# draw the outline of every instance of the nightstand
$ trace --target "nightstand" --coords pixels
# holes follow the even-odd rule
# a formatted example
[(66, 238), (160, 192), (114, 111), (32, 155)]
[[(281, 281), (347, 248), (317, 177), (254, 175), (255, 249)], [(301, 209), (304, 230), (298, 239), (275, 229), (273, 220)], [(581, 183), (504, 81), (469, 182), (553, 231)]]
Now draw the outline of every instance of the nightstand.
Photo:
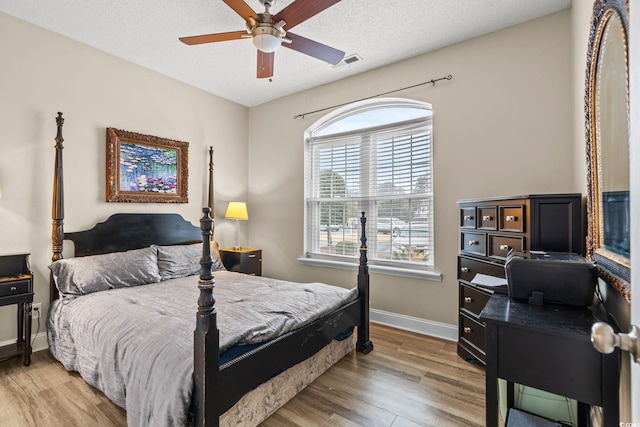
[(0, 362), (22, 355), (25, 367), (29, 365), (32, 351), (31, 346), (31, 323), (33, 296), (33, 275), (29, 268), (28, 261), (29, 254), (20, 254), (16, 255), (0, 255), (0, 306), (5, 306), (17, 304), (17, 339), (15, 343), (0, 347)]
[(242, 248), (238, 249), (230, 248), (225, 248), (219, 250), (222, 263), (228, 271), (238, 272), (252, 275), (261, 276), (262, 254), (262, 250), (254, 248)]

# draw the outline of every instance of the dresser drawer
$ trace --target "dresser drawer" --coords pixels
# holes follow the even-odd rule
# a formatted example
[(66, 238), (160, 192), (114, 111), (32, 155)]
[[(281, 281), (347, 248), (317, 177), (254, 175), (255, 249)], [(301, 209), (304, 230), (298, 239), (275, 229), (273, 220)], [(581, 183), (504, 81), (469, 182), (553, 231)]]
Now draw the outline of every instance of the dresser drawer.
[(460, 226), (463, 228), (469, 228), (473, 229), (476, 228), (476, 207), (464, 207), (460, 209)]
[(478, 229), (489, 230), (497, 230), (498, 221), (497, 218), (497, 209), (494, 205), (494, 207), (478, 207), (477, 211), (478, 219)]
[(459, 211), (459, 249), (457, 262), (459, 335), (457, 346), (459, 355), (464, 359), (485, 362), (485, 324), (479, 320), (480, 314), (493, 294), (508, 294), (504, 264), (509, 251), (541, 250), (578, 252), (583, 249), (584, 241), (580, 216), (582, 199), (581, 194), (545, 194), (458, 200), (457, 206)]
[[(459, 339), (464, 342), (470, 344), (478, 350), (484, 355), (485, 347), (485, 328), (483, 324), (474, 320), (461, 312), (459, 318)], [(479, 360), (485, 361), (482, 356)]]
[(525, 209), (524, 205), (516, 205), (512, 206), (499, 206), (499, 231), (524, 232), (525, 216)]
[(460, 309), (464, 310), (477, 317), (485, 306), (491, 296), (491, 293), (483, 291), (477, 288), (460, 283), (459, 286), (459, 299), (460, 297), (459, 305)]
[(482, 256), (486, 256), (486, 237), (484, 233), (461, 232), (461, 251)]
[(489, 235), (488, 256), (501, 259), (505, 259), (508, 253), (511, 249), (517, 252), (522, 252), (524, 249), (524, 238), (522, 237), (501, 236), (495, 235)]
[(17, 295), (30, 292), (30, 280), (18, 280), (4, 283), (0, 283), (0, 297)]
[(484, 261), (469, 258), (462, 256), (458, 256), (458, 279), (470, 282), (478, 273), (497, 277), (506, 278), (505, 273), (504, 266)]

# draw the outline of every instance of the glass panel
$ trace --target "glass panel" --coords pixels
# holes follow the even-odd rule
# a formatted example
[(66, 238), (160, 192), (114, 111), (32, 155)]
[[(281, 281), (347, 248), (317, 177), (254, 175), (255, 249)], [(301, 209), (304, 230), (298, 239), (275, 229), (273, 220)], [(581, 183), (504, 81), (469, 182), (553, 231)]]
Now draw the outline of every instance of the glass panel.
[(613, 12), (605, 25), (598, 57), (596, 80), (596, 139), (598, 143), (598, 162), (600, 198), (600, 245), (606, 249), (626, 258), (630, 257), (630, 217), (629, 192), (630, 178), (626, 72), (626, 57), (623, 26), (619, 15)]
[(380, 126), (388, 124), (396, 123), (418, 118), (425, 118), (432, 115), (432, 111), (424, 109), (400, 107), (390, 107), (392, 108), (374, 109), (360, 112), (340, 119), (315, 132), (314, 136), (321, 136), (357, 130), (363, 130), (375, 126)]

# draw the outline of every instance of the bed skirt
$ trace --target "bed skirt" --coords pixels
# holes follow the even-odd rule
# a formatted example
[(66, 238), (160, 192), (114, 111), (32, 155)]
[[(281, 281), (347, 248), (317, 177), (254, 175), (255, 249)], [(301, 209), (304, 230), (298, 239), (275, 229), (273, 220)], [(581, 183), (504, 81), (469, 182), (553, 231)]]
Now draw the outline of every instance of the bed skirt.
[(255, 427), (265, 420), (332, 366), (355, 349), (354, 334), (347, 339), (340, 341), (334, 340), (313, 356), (295, 365), (246, 394), (232, 407), (220, 417), (220, 427)]

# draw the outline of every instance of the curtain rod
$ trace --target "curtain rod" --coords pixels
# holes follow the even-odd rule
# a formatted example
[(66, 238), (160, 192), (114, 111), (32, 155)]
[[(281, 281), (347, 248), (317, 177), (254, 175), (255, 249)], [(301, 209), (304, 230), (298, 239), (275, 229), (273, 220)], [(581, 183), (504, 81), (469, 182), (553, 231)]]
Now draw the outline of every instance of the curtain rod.
[(344, 106), (352, 103), (370, 99), (377, 97), (386, 95), (404, 90), (413, 88), (430, 83), (434, 86), (437, 81), (446, 80), (452, 80), (452, 75), (447, 75), (449, 76), (436, 79), (432, 79), (428, 81), (405, 87), (378, 94), (352, 101), (312, 111), (296, 115), (292, 118), (296, 119), (301, 117), (303, 118), (307, 115), (316, 113), (324, 111), (338, 107)]

